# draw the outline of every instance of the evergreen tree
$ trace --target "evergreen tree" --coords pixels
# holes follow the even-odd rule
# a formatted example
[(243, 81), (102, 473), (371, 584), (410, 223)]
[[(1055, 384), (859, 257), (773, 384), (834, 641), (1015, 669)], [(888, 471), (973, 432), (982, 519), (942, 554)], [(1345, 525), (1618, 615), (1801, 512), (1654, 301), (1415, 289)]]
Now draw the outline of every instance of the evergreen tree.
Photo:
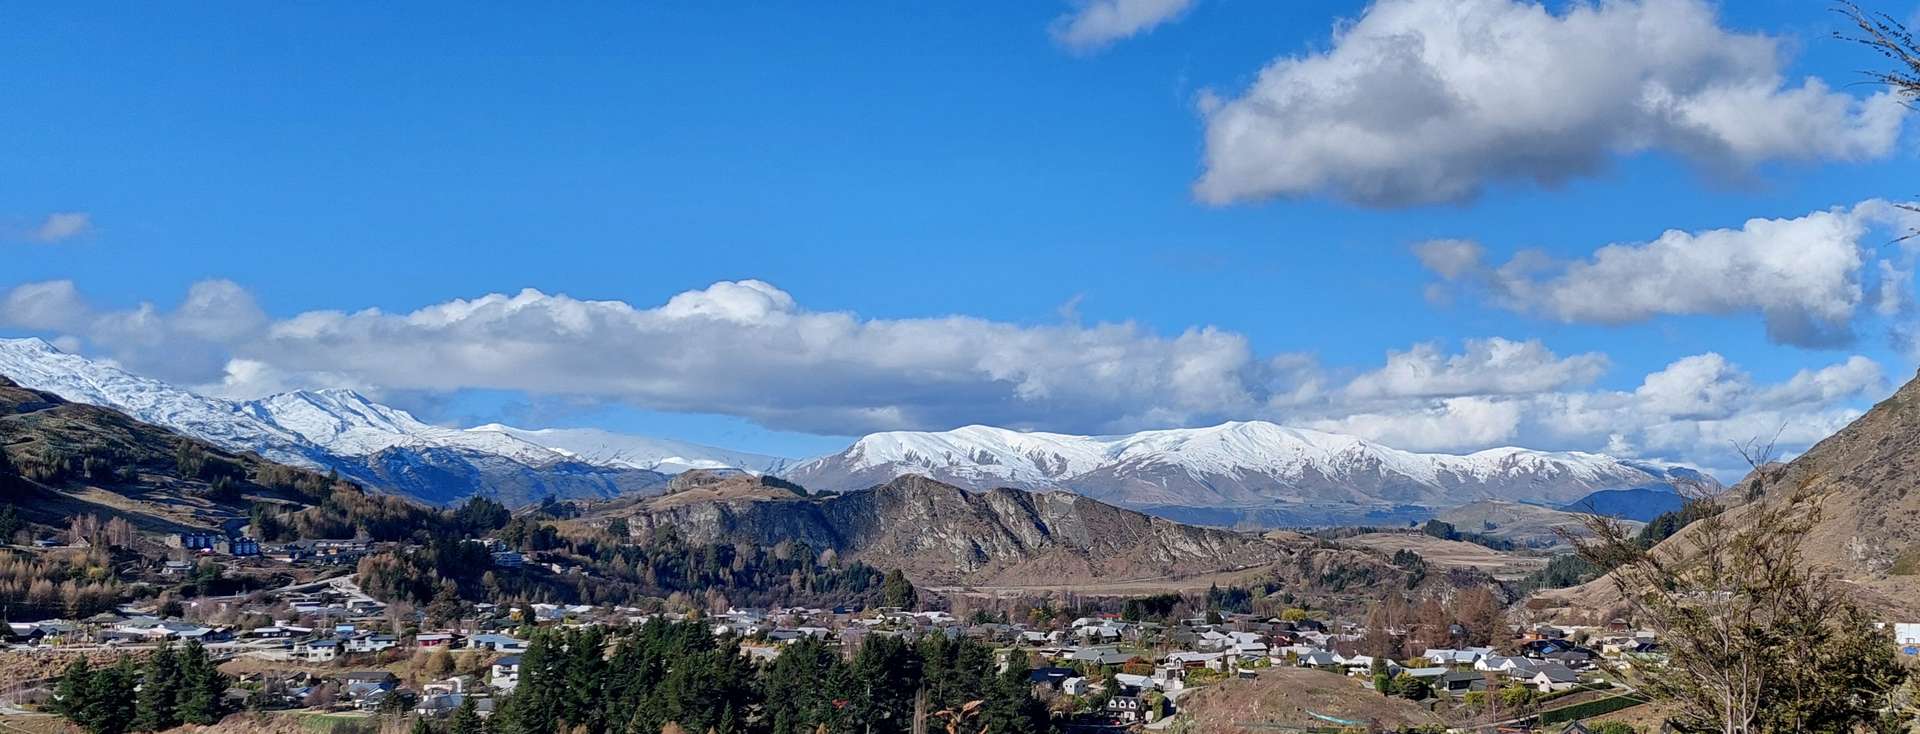
[(76, 720), (77, 714), (86, 707), (87, 696), (91, 691), (93, 672), (87, 658), (83, 656), (68, 664), (55, 689), (55, 697), (53, 711), (71, 720)]
[(600, 731), (604, 725), (601, 691), (608, 673), (605, 662), (605, 636), (599, 627), (591, 627), (569, 635), (562, 686), (563, 695), (560, 718), (569, 725), (586, 725), (589, 731)]
[(1045, 704), (1031, 695), (1033, 686), (1029, 678), (1031, 670), (1024, 653), (1016, 649), (1010, 652), (1008, 663), (995, 682), (982, 713), (988, 731), (998, 734), (1041, 734), (1049, 729), (1049, 718)]
[(121, 734), (130, 730), (134, 722), (136, 671), (130, 662), (123, 657), (115, 666), (95, 670), (83, 658), (69, 666), (56, 689), (56, 711), (91, 734)]
[(136, 724), (139, 729), (146, 731), (162, 731), (179, 725), (181, 721), (177, 710), (182, 680), (178, 657), (171, 645), (162, 644), (148, 661), (144, 681), (138, 694)]
[(884, 606), (897, 607), (911, 610), (916, 606), (917, 598), (917, 592), (913, 585), (898, 568), (888, 572), (883, 583), (882, 597)]
[[(0, 502), (0, 543), (11, 542), (14, 535), (26, 526), (25, 520), (19, 516), (17, 509), (11, 502)], [(0, 467), (0, 489), (6, 488), (9, 480), (4, 467)], [(5, 452), (0, 449), (0, 457), (5, 457)]]
[(486, 734), (485, 724), (477, 710), (476, 699), (471, 695), (463, 697), (461, 704), (455, 711), (448, 728), (448, 734)]
[(217, 722), (221, 715), (221, 698), (227, 686), (227, 677), (219, 672), (207, 655), (204, 646), (196, 640), (186, 645), (179, 661), (180, 679), (176, 709), (179, 720), (191, 724), (209, 725)]
[(838, 696), (846, 700), (849, 716), (875, 734), (895, 734), (911, 730), (915, 696), (921, 682), (921, 664), (913, 650), (897, 637), (876, 637), (868, 638), (856, 655), (851, 667), (850, 687)]
[(415, 718), (409, 730), (409, 734), (436, 734), (434, 727), (424, 718)]
[(531, 638), (528, 649), (521, 657), (520, 684), (500, 715), (506, 730), (526, 734), (542, 734), (555, 730), (560, 720), (564, 667), (564, 633), (554, 630), (541, 630)]
[(810, 636), (792, 643), (762, 672), (762, 695), (766, 708), (765, 716), (772, 734), (812, 734), (817, 726), (831, 720), (833, 705), (829, 690), (820, 683), (833, 679), (841, 662), (837, 654), (824, 643)]

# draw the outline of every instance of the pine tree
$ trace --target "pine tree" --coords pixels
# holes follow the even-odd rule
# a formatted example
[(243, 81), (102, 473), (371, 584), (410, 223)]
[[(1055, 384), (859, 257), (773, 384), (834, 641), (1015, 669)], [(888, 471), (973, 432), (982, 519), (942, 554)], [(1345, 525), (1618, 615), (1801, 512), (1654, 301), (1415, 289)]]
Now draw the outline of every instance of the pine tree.
[(590, 627), (571, 635), (566, 653), (564, 678), (562, 720), (573, 725), (586, 725), (589, 730), (597, 730), (602, 726), (603, 702), (600, 692), (608, 673), (604, 658), (605, 634), (597, 627)]
[(484, 720), (479, 715), (474, 696), (463, 696), (461, 704), (456, 710), (448, 728), (448, 734), (485, 734)]
[(161, 731), (178, 726), (181, 722), (178, 712), (178, 704), (182, 680), (178, 657), (170, 645), (162, 645), (154, 654), (147, 664), (145, 678), (138, 695), (136, 724), (137, 728), (147, 731)]
[(135, 718), (135, 687), (136, 673), (131, 663), (123, 658), (115, 666), (94, 670), (82, 659), (69, 666), (57, 687), (56, 711), (91, 734), (121, 734), (130, 730)]
[(115, 665), (100, 671), (94, 677), (93, 709), (88, 730), (101, 734), (115, 734), (131, 730), (136, 714), (136, 688), (138, 681), (138, 672), (132, 661), (122, 656)]
[(71, 720), (77, 720), (78, 713), (86, 707), (87, 697), (91, 692), (93, 672), (87, 658), (83, 656), (77, 659), (66, 668), (55, 689), (55, 700), (53, 708), (55, 712)]
[(434, 727), (424, 718), (415, 718), (409, 730), (409, 734), (436, 734)]
[(179, 662), (181, 680), (176, 706), (178, 718), (185, 723), (207, 725), (217, 722), (221, 716), (220, 703), (227, 684), (226, 676), (220, 673), (208, 658), (204, 647), (197, 640), (186, 645)]
[(823, 683), (832, 679), (840, 661), (838, 655), (817, 639), (808, 636), (789, 645), (762, 672), (763, 699), (767, 709), (766, 715), (773, 734), (810, 734), (816, 726), (826, 722), (832, 714), (832, 698)]
[(1025, 653), (1016, 649), (1010, 652), (1010, 657), (1004, 671), (999, 675), (987, 699), (982, 715), (989, 731), (1001, 734), (1039, 734), (1048, 731), (1049, 717), (1044, 703), (1032, 696), (1031, 671)]

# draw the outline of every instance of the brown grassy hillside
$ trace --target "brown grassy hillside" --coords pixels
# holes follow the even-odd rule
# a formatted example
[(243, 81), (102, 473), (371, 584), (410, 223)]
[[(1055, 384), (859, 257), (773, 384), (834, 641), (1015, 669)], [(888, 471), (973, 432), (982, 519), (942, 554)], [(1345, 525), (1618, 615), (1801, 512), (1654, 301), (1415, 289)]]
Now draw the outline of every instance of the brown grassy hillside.
[[(1720, 500), (1736, 520), (1752, 503), (1778, 503), (1802, 489), (1810, 492), (1821, 514), (1803, 549), (1806, 559), (1830, 570), (1859, 588), (1861, 601), (1903, 619), (1920, 619), (1920, 379), (1915, 379), (1847, 426), (1789, 463), (1763, 466), (1722, 495)], [(1580, 587), (1543, 594), (1533, 606), (1579, 613), (1605, 609), (1619, 601), (1607, 578)], [(1688, 533), (1684, 530), (1656, 548), (1669, 554), (1685, 546)]]

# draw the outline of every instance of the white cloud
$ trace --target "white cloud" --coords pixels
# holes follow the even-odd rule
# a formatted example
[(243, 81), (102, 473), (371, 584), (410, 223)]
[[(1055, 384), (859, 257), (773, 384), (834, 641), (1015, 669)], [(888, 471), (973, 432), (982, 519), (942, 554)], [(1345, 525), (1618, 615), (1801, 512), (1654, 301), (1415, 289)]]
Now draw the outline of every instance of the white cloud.
[(1456, 239), (1437, 239), (1416, 244), (1413, 249), (1417, 258), (1427, 269), (1448, 280), (1458, 279), (1473, 273), (1481, 267), (1485, 248), (1470, 240)]
[(1056, 20), (1052, 29), (1053, 38), (1062, 45), (1077, 50), (1093, 50), (1133, 36), (1175, 19), (1191, 8), (1196, 0), (1079, 0), (1079, 6), (1075, 11)]
[(197, 382), (220, 371), (236, 344), (262, 335), (268, 320), (245, 289), (230, 281), (214, 279), (195, 283), (180, 306), (167, 312), (149, 302), (122, 311), (100, 311), (89, 304), (70, 280), (21, 284), (0, 297), (0, 325), (63, 334), (66, 338), (83, 337), (84, 341), (129, 369), (167, 380)]
[(1887, 387), (1878, 364), (1858, 355), (1832, 365), (1802, 371), (1783, 383), (1762, 384), (1717, 353), (1685, 356), (1650, 374), (1633, 390), (1556, 390), (1533, 393), (1418, 400), (1331, 401), (1317, 407), (1322, 417), (1300, 421), (1321, 429), (1356, 434), (1409, 450), (1470, 450), (1505, 444), (1607, 452), (1624, 456), (1686, 461), (1731, 480), (1747, 468), (1733, 446), (1755, 440), (1766, 442), (1778, 434), (1781, 451), (1788, 456), (1833, 433), (1863, 412), (1853, 403), (1882, 396)]
[(1651, 414), (1671, 419), (1694, 420), (1720, 419), (1731, 415), (1742, 406), (1749, 390), (1748, 378), (1717, 352), (1686, 357), (1672, 363), (1662, 370), (1648, 375), (1634, 394), (1643, 410)]
[(1518, 436), (1527, 405), (1523, 402), (1475, 397), (1458, 397), (1427, 404), (1407, 404), (1388, 411), (1360, 412), (1311, 420), (1309, 426), (1320, 430), (1357, 435), (1395, 447), (1413, 450), (1442, 450), (1499, 445), (1514, 441)]
[(1894, 149), (1907, 108), (1889, 91), (1862, 98), (1830, 89), (1818, 79), (1786, 80), (1783, 43), (1774, 37), (1725, 30), (1705, 0), (1619, 0), (1597, 4), (1577, 3), (1557, 14), (1541, 5), (1520, 0), (1379, 0), (1335, 32), (1330, 49), (1274, 61), (1236, 98), (1209, 97), (1203, 108), (1206, 126), (1205, 170), (1195, 189), (1199, 198), (1214, 203), (1323, 194), (1371, 206), (1398, 206), (1470, 200), (1489, 184), (1519, 181), (1550, 185), (1601, 172), (1615, 157), (1660, 149), (1718, 173), (1740, 175), (1766, 160), (1862, 160), (1883, 157)]
[(0, 321), (19, 328), (46, 331), (70, 331), (82, 327), (88, 309), (75, 284), (70, 279), (26, 284), (13, 288), (0, 301)]
[(1448, 355), (1435, 343), (1420, 344), (1407, 351), (1388, 352), (1385, 367), (1356, 377), (1347, 387), (1349, 395), (1362, 399), (1386, 397), (1451, 397), (1540, 393), (1593, 382), (1607, 369), (1608, 361), (1604, 354), (1590, 353), (1561, 358), (1538, 341), (1518, 342), (1500, 338), (1466, 340), (1463, 353)]
[(1625, 324), (1665, 315), (1722, 315), (1746, 312), (1762, 316), (1770, 340), (1801, 346), (1834, 346), (1852, 341), (1856, 317), (1867, 311), (1883, 312), (1902, 298), (1912, 265), (1872, 260), (1878, 243), (1869, 241), (1878, 226), (1900, 226), (1908, 214), (1885, 201), (1871, 200), (1855, 206), (1819, 211), (1795, 218), (1751, 219), (1740, 227), (1689, 232), (1670, 230), (1651, 242), (1609, 244), (1578, 260), (1558, 261), (1538, 252), (1522, 252), (1497, 268), (1484, 261), (1484, 251), (1475, 243), (1444, 239), (1415, 246), (1420, 262), (1443, 281), (1488, 289), (1495, 302), (1513, 310), (1540, 314), (1569, 323)]
[(92, 228), (90, 215), (83, 212), (56, 212), (50, 214), (29, 232), (30, 239), (44, 243), (59, 243), (84, 234)]
[(1727, 467), (1728, 435), (1746, 439), (1789, 426), (1792, 437), (1830, 429), (1885, 386), (1878, 365), (1862, 356), (1803, 372), (1777, 384), (1761, 384), (1716, 353), (1688, 356), (1646, 376), (1634, 390), (1594, 389), (1610, 361), (1598, 353), (1559, 355), (1539, 341), (1467, 339), (1456, 350), (1434, 343), (1388, 352), (1379, 367), (1352, 372), (1328, 369), (1302, 354), (1257, 355), (1243, 335), (1204, 326), (1165, 336), (1130, 323), (1018, 325), (963, 316), (872, 320), (849, 313), (810, 311), (779, 287), (760, 281), (725, 282), (682, 293), (651, 309), (617, 301), (587, 301), (532, 290), (444, 302), (404, 313), (316, 311), (270, 320), (245, 290), (227, 280), (197, 283), (179, 306), (100, 310), (89, 306), (69, 281), (19, 285), (0, 296), (0, 325), (72, 335), (61, 343), (112, 358), (131, 369), (235, 398), (299, 388), (348, 387), (378, 394), (430, 397), (464, 389), (522, 390), (537, 399), (623, 403), (647, 409), (732, 414), (775, 428), (837, 435), (889, 429), (943, 429), (974, 422), (1073, 432), (1113, 432), (1254, 418), (1352, 433), (1411, 450), (1472, 450), (1509, 443), (1557, 449), (1624, 450)]

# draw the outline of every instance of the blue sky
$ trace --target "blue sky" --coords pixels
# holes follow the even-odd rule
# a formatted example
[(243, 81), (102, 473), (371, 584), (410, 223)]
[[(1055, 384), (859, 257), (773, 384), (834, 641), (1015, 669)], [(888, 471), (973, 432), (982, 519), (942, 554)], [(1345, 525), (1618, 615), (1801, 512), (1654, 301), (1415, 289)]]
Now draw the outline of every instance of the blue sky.
[[(258, 324), (172, 341), (100, 329), (100, 319), (148, 304), (168, 315), (199, 281), (231, 282), (271, 324), (316, 310), (396, 312), (523, 289), (650, 308), (721, 281), (764, 280), (811, 313), (852, 313), (860, 322), (964, 316), (1011, 328), (1131, 323), (1161, 341), (1204, 326), (1241, 338), (1263, 371), (1278, 357), (1310, 359), (1329, 385), (1381, 368), (1388, 354), (1428, 342), (1453, 355), (1475, 338), (1534, 343), (1557, 357), (1602, 354), (1606, 366), (1540, 389), (1553, 394), (1631, 392), (1678, 359), (1715, 352), (1744, 375), (1751, 393), (1863, 356), (1884, 378), (1754, 419), (1828, 427), (1913, 374), (1911, 351), (1887, 334), (1907, 317), (1857, 303), (1847, 316), (1854, 338), (1780, 344), (1753, 303), (1661, 311), (1621, 323), (1443, 280), (1414, 253), (1416, 244), (1443, 237), (1475, 240), (1494, 266), (1525, 247), (1577, 262), (1609, 243), (1646, 243), (1667, 230), (1739, 229), (1748, 218), (1793, 218), (1873, 199), (1912, 199), (1913, 136), (1872, 151), (1798, 153), (1775, 144), (1730, 165), (1680, 144), (1612, 145), (1598, 165), (1544, 185), (1528, 176), (1487, 176), (1472, 196), (1432, 201), (1366, 201), (1333, 185), (1240, 190), (1223, 204), (1196, 192), (1196, 181), (1234, 151), (1209, 145), (1210, 100), (1254, 103), (1256, 80), (1269, 63), (1337, 50), (1336, 23), (1367, 22), (1369, 5), (1195, 0), (1160, 22), (1090, 48), (1063, 39), (1079, 3), (980, 3), (933, 9), (884, 2), (748, 8), (689, 3), (550, 9), (425, 4), (377, 11), (334, 4), (216, 4), (131, 9), (17, 5), (0, 12), (0, 164), (0, 290), (70, 280), (83, 316), (0, 319), (0, 332), (67, 338), (64, 345), (211, 390), (236, 356), (272, 367), (274, 387), (350, 384), (440, 421), (592, 425), (794, 455), (831, 451), (862, 430), (1001, 422), (1057, 431), (1117, 430), (1245, 417), (1301, 421), (1422, 445), (1407, 430), (1345, 419), (1345, 410), (1396, 416), (1469, 395), (1416, 391), (1394, 406), (1322, 398), (1301, 409), (1261, 391), (1254, 402), (1195, 402), (1190, 395), (1129, 411), (1131, 386), (1065, 400), (1012, 390), (1021, 410), (953, 405), (923, 411), (796, 397), (763, 409), (729, 409), (728, 395), (809, 389), (805, 363), (780, 379), (726, 385), (707, 400), (662, 399), (656, 388), (559, 389), (573, 360), (528, 363), (559, 374), (539, 387), (487, 377), (403, 380), (360, 359), (318, 366), (301, 348), (259, 346)], [(1720, 5), (1713, 20), (1724, 32), (1776, 42), (1782, 89), (1798, 89), (1810, 75), (1856, 101), (1876, 93), (1858, 73), (1876, 59), (1828, 36), (1843, 20), (1818, 3), (1765, 0)], [(1543, 415), (1478, 443), (1596, 449), (1600, 428), (1576, 435), (1530, 429)], [(893, 375), (835, 377), (836, 390), (857, 395), (869, 378), (900, 402), (938, 386)], [(1719, 465), (1698, 443), (1632, 441), (1640, 454)], [(1900, 262), (1889, 231), (1858, 238), (1869, 258)], [(74, 233), (45, 229), (55, 213), (85, 215)], [(813, 407), (868, 419), (795, 419)], [(1880, 276), (1868, 265), (1858, 278), (1876, 294)], [(1666, 421), (1732, 417), (1668, 411)], [(603, 378), (618, 365), (579, 365)]]

